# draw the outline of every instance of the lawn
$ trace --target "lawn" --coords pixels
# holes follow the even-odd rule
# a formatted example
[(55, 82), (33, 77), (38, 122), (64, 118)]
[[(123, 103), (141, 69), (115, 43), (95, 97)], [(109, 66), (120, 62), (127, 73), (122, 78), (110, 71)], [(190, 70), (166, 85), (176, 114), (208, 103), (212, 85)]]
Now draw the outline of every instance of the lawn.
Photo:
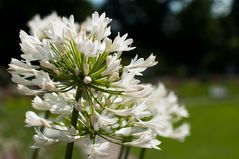
[[(160, 151), (152, 150), (147, 150), (145, 159), (212, 159), (238, 159), (239, 157), (239, 102), (239, 97), (238, 93), (232, 94), (227, 98), (223, 99), (214, 99), (207, 96), (204, 91), (198, 89), (205, 93), (194, 93), (198, 96), (186, 95), (182, 94), (183, 99), (182, 100), (187, 107), (190, 113), (190, 117), (187, 121), (191, 124), (191, 134), (184, 143), (168, 139), (162, 139), (161, 149)], [(32, 138), (33, 132), (32, 128), (24, 128), (24, 121), (25, 111), (31, 110), (31, 100), (23, 97), (9, 97), (1, 103), (0, 108), (0, 159), (4, 149), (6, 149), (8, 144), (12, 142), (17, 145), (18, 152), (22, 158), (30, 158), (29, 155), (33, 151), (28, 147), (33, 143)], [(41, 150), (41, 158), (44, 159), (64, 158), (64, 149), (65, 145), (53, 146), (48, 150)], [(183, 90), (188, 94), (190, 94), (187, 84), (187, 89), (180, 87), (176, 92)], [(79, 158), (77, 148), (74, 152), (75, 158)], [(197, 87), (193, 84), (193, 91), (197, 91)], [(232, 87), (234, 92), (236, 92), (235, 87)], [(138, 149), (135, 150), (137, 154)]]
[[(17, 149), (17, 153), (20, 157), (22, 159), (30, 158), (31, 154), (32, 156), (33, 150), (29, 147), (34, 143), (32, 137), (34, 133), (33, 129), (24, 127), (25, 113), (26, 111), (33, 110), (31, 107), (31, 99), (23, 97), (8, 97), (4, 102), (4, 103), (0, 105), (0, 158), (2, 158), (3, 150), (4, 149), (5, 151), (10, 148), (8, 147), (14, 145)], [(65, 144), (61, 144), (57, 145), (54, 145), (45, 149), (41, 149), (39, 159), (47, 159), (64, 158)], [(76, 149), (74, 152), (74, 156), (78, 156), (74, 158), (78, 158), (79, 154), (79, 152), (76, 147)]]
[(161, 151), (152, 150), (148, 150), (146, 154), (145, 158), (156, 159), (238, 159), (239, 157), (239, 117), (239, 96), (235, 96), (230, 98), (221, 100), (211, 99), (207, 97), (197, 97), (184, 100), (186, 104), (190, 113), (190, 119), (188, 120), (191, 126), (191, 136), (186, 139), (183, 143), (168, 139), (162, 139)]

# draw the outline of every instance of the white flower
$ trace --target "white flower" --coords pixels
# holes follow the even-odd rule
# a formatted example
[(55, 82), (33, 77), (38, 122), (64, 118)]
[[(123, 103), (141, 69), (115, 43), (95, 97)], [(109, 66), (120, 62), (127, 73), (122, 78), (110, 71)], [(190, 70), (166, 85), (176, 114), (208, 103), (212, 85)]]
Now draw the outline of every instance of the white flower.
[[(17, 74), (17, 72), (12, 72), (12, 81), (13, 81), (19, 84), (27, 86), (36, 86), (40, 87), (40, 90), (45, 91), (43, 90), (50, 91), (54, 91), (55, 89), (55, 85), (56, 83), (52, 81), (47, 73), (42, 71), (35, 71), (33, 75), (24, 73), (26, 75)], [(30, 77), (35, 77), (34, 79), (30, 80), (27, 79)]]
[(116, 115), (123, 116), (130, 116), (132, 113), (132, 108), (120, 109), (115, 109), (105, 108), (109, 111), (112, 112)]
[[(10, 66), (14, 65), (25, 69), (32, 69), (32, 71), (30, 71), (30, 73), (35, 72), (33, 70), (40, 68), (40, 67), (36, 65), (33, 65), (29, 62), (31, 61), (25, 60), (21, 60), (21, 61), (17, 59), (13, 58), (12, 57), (11, 62), (9, 65)], [(14, 69), (11, 69), (11, 67), (9, 68), (12, 72)]]
[(113, 43), (109, 41), (109, 42), (113, 44), (110, 45), (109, 52), (113, 52), (128, 51), (132, 50), (136, 47), (131, 47), (129, 46), (133, 43), (133, 39), (126, 39), (128, 35), (129, 34), (126, 34), (121, 37), (120, 36), (119, 32), (118, 34), (114, 40)]
[(33, 83), (41, 88), (41, 89), (49, 91), (54, 91), (55, 89), (55, 84), (57, 83), (53, 82), (53, 81), (49, 76), (49, 74), (43, 71), (38, 71), (40, 72), (36, 72), (35, 75), (35, 79), (32, 80)]
[(180, 105), (175, 113), (177, 116), (186, 118), (189, 117), (189, 114), (187, 110), (184, 105), (181, 105), (181, 107)]
[(80, 52), (84, 54), (84, 55), (88, 57), (92, 57), (96, 56), (101, 53), (105, 50), (105, 44), (100, 42), (97, 40), (94, 41), (93, 39), (88, 39), (87, 37), (83, 36), (84, 37), (79, 37), (77, 41), (75, 42), (78, 44), (78, 48)]
[(27, 80), (23, 77), (18, 74), (14, 73), (12, 73), (12, 77), (11, 80), (16, 83), (24, 85), (28, 85), (29, 86), (34, 85), (32, 81), (28, 80)]
[(156, 55), (155, 57), (152, 53), (145, 61), (144, 58), (139, 58), (138, 60), (138, 55), (136, 55), (134, 59), (132, 59), (130, 64), (127, 66), (125, 67), (130, 71), (128, 72), (132, 72), (136, 75), (141, 75), (141, 76), (144, 74), (140, 73), (144, 71), (149, 67), (151, 67), (157, 64), (159, 62), (155, 61), (156, 57)]
[(109, 111), (112, 112), (117, 115), (122, 116), (131, 116), (137, 119), (138, 119), (150, 116), (151, 114), (147, 109), (148, 106), (143, 102), (144, 103), (138, 104), (137, 104), (133, 107), (132, 108), (120, 109), (115, 109), (105, 108)]
[(151, 85), (147, 85), (139, 84), (141, 82), (133, 77), (135, 77), (135, 74), (133, 73), (129, 73), (129, 72), (125, 70), (122, 75), (120, 80), (116, 81), (117, 82), (112, 82), (112, 85), (118, 87), (120, 91), (121, 89), (123, 92), (122, 94), (124, 95), (133, 97), (138, 98), (144, 98), (148, 97), (151, 93), (152, 89)]
[(132, 111), (132, 116), (136, 118), (137, 119), (141, 119), (142, 118), (151, 116), (151, 113), (147, 110), (148, 106), (149, 105), (145, 105), (147, 104), (143, 102), (143, 103), (140, 104), (134, 107)]
[(35, 96), (34, 100), (32, 102), (33, 109), (34, 108), (38, 110), (48, 110), (52, 107), (48, 104), (50, 103), (47, 103), (40, 98), (39, 96)]
[(82, 28), (89, 32), (90, 32), (90, 36), (95, 37), (96, 37), (97, 40), (101, 40), (110, 35), (111, 34), (110, 27), (107, 27), (107, 26), (112, 20), (110, 18), (106, 17), (106, 15), (107, 14), (103, 13), (99, 16), (98, 12), (94, 12), (92, 15), (92, 18), (88, 18), (82, 25)]
[(68, 19), (64, 17), (61, 19), (56, 19), (50, 22), (49, 28), (45, 30), (45, 34), (46, 34), (48, 38), (50, 38), (53, 42), (58, 43), (64, 42), (64, 40), (71, 40), (71, 39), (76, 37), (77, 35), (77, 25), (78, 24), (74, 23), (74, 17), (72, 16), (71, 15), (69, 19)]
[(42, 44), (42, 43), (38, 38), (27, 34), (25, 31), (21, 30), (20, 32), (20, 36), (21, 44), (20, 44), (22, 51), (26, 54), (32, 55), (33, 54), (37, 54), (39, 51), (39, 49)]
[[(39, 66), (32, 66), (28, 61), (25, 63), (16, 59), (12, 58), (11, 61), (11, 63), (9, 65), (9, 69), (10, 73), (15, 74), (19, 74), (27, 76), (28, 74), (28, 76), (34, 74), (36, 72), (36, 68), (39, 68)], [(29, 64), (26, 64), (27, 63)]]
[(142, 132), (134, 135), (140, 137), (138, 138), (137, 139), (132, 141), (133, 142), (128, 142), (124, 143), (125, 145), (132, 146), (140, 147), (145, 148), (152, 148), (160, 150), (160, 148), (158, 146), (161, 142), (155, 138), (156, 137), (152, 134), (151, 130), (149, 130)]
[(161, 116), (159, 115), (155, 116), (150, 120), (148, 121), (144, 121), (140, 120), (137, 122), (135, 122), (136, 127), (137, 126), (140, 126), (148, 128), (152, 130), (152, 132), (154, 132), (158, 133), (158, 131), (162, 129), (164, 127), (165, 123), (165, 122)]
[(40, 41), (38, 38), (27, 34), (27, 33), (21, 30), (20, 32), (20, 36), (21, 44), (20, 42), (21, 49), (24, 54), (21, 55), (22, 58), (29, 61), (43, 60), (48, 60), (52, 59), (52, 55), (53, 56), (48, 45), (48, 44), (47, 40)]
[(73, 136), (67, 133), (67, 131), (61, 131), (54, 129), (50, 128), (46, 128), (43, 130), (43, 134), (47, 137), (52, 139), (56, 139), (60, 141), (66, 142), (67, 143), (72, 142), (80, 138), (80, 136)]
[(28, 125), (26, 125), (27, 127), (38, 126), (42, 126), (51, 127), (50, 124), (50, 122), (46, 120), (45, 119), (40, 117), (35, 113), (31, 111), (27, 111), (25, 117), (26, 115), (25, 123)]
[(45, 136), (39, 129), (35, 129), (35, 130), (37, 134), (33, 136), (34, 141), (35, 141), (34, 145), (31, 146), (31, 148), (35, 149), (43, 147), (47, 145), (50, 145), (58, 142), (58, 139), (52, 139)]
[(88, 152), (88, 159), (97, 159), (99, 157), (105, 157), (109, 155), (106, 151), (107, 151), (110, 145), (109, 142), (102, 142), (104, 143), (99, 143), (91, 144), (89, 145), (87, 150)]
[(101, 129), (99, 128), (104, 128), (108, 126), (112, 126), (114, 124), (118, 121), (118, 118), (114, 118), (113, 116), (113, 118), (109, 116), (101, 115), (95, 111), (95, 113), (94, 111), (96, 121), (95, 121), (93, 125), (94, 125), (94, 129), (97, 130)]
[(48, 109), (51, 113), (56, 114), (70, 114), (72, 110), (72, 109), (74, 106), (74, 102), (72, 98), (73, 97), (67, 97), (63, 95), (65, 94), (47, 93), (49, 94), (45, 94), (43, 98), (44, 98), (44, 101), (43, 101), (47, 108), (48, 105), (49, 107)]
[[(17, 83), (21, 85), (30, 86), (36, 86), (36, 85), (40, 87), (42, 91), (44, 90), (53, 91), (55, 88), (55, 83), (52, 81), (47, 73), (43, 71), (41, 71), (35, 70), (40, 67), (38, 66), (33, 66), (29, 63), (31, 62), (22, 63), (24, 62), (15, 59), (11, 59), (11, 64), (9, 64), (9, 70), (12, 75), (12, 80)], [(30, 89), (31, 88), (27, 89), (30, 90)]]
[(61, 18), (54, 12), (49, 15), (41, 19), (40, 15), (35, 15), (32, 20), (31, 19), (28, 23), (29, 28), (30, 26), (30, 31), (32, 34), (40, 39), (45, 38), (43, 37), (47, 37), (46, 36), (45, 30), (48, 30), (52, 21), (61, 21)]
[(117, 135), (122, 135), (126, 136), (131, 135), (132, 129), (132, 127), (126, 127), (122, 128), (118, 130), (115, 132), (113, 133)]
[(107, 68), (104, 72), (103, 74), (105, 75), (112, 74), (116, 72), (118, 72), (121, 67), (120, 65), (121, 59), (118, 59), (117, 55), (115, 54), (113, 55), (108, 56), (106, 60)]
[(174, 130), (172, 134), (170, 134), (170, 137), (174, 139), (181, 140), (179, 141), (184, 141), (185, 137), (189, 136), (190, 134), (190, 128), (189, 124), (185, 123), (181, 125), (175, 129)]
[(43, 90), (34, 90), (27, 87), (23, 85), (19, 84), (17, 86), (18, 91), (23, 94), (26, 95), (36, 95), (43, 92), (41, 91)]
[(174, 128), (175, 123), (179, 122), (182, 118), (185, 118), (189, 116), (188, 112), (187, 111), (184, 106), (178, 103), (178, 99), (174, 92), (168, 92), (162, 83), (159, 83), (157, 87), (155, 87), (152, 94), (148, 97), (146, 102), (149, 106), (150, 111), (156, 118), (157, 120), (157, 116), (161, 121), (161, 123), (159, 127), (155, 126), (156, 127), (150, 126), (153, 120), (144, 122), (144, 121), (139, 122), (136, 124), (142, 125), (142, 124), (148, 127), (158, 134), (160, 136), (165, 137), (182, 140), (184, 138), (189, 134), (189, 125), (185, 126), (184, 125), (177, 127), (179, 128)]

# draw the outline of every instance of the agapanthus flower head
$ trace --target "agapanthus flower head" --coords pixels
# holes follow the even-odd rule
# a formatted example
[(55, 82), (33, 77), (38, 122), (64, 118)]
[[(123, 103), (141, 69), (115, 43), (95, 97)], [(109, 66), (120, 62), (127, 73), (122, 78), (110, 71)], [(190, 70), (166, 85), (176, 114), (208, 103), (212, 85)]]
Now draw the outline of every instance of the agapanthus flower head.
[[(147, 68), (153, 66), (158, 63), (155, 60), (155, 56), (151, 55), (147, 60), (141, 58), (137, 60), (137, 56), (128, 66), (123, 66), (121, 63), (120, 55), (122, 51), (128, 51), (134, 49), (131, 45), (133, 41), (132, 39), (127, 39), (127, 34), (122, 36), (118, 35), (113, 41), (108, 38), (110, 34), (110, 26), (108, 26), (112, 19), (106, 17), (104, 12), (101, 16), (96, 11), (89, 20), (81, 25), (75, 24), (73, 16), (69, 18), (61, 18), (54, 13), (45, 18), (41, 19), (38, 15), (32, 20), (29, 23), (32, 35), (28, 35), (25, 31), (20, 31), (21, 47), (23, 53), (21, 56), (23, 60), (12, 59), (9, 70), (12, 74), (12, 80), (20, 85), (25, 85), (24, 89), (20, 89), (23, 93), (30, 94), (36, 94), (40, 92), (44, 93), (49, 92), (62, 92), (73, 89), (79, 86), (83, 88), (94, 89), (110, 93), (120, 94), (124, 93), (133, 95), (134, 92), (141, 91), (141, 93), (147, 92), (149, 88), (139, 84), (139, 81), (135, 79), (135, 76), (143, 74), (140, 73)], [(38, 62), (38, 65), (32, 63)], [(123, 82), (127, 81), (128, 85)], [(29, 93), (31, 89), (33, 93)]]
[[(170, 91), (168, 91), (162, 83), (159, 83), (158, 85), (154, 87), (153, 93), (147, 98), (147, 103), (149, 106), (150, 112), (154, 114), (154, 118), (151, 121), (138, 123), (150, 126), (151, 126), (152, 123), (153, 125), (154, 129), (154, 130), (159, 136), (176, 139), (182, 141), (190, 134), (190, 127), (188, 123), (184, 123), (180, 125), (178, 123), (185, 118), (189, 117), (189, 114), (184, 105), (179, 103), (178, 99), (174, 92)], [(157, 123), (155, 122), (161, 122), (161, 124), (157, 126), (153, 123)], [(177, 127), (174, 126), (177, 125)]]
[[(187, 113), (184, 108), (178, 106), (174, 94), (166, 95), (157, 94), (162, 98), (161, 104), (165, 106), (154, 112), (156, 102), (148, 100), (154, 88), (149, 84), (142, 84), (136, 77), (141, 76), (146, 69), (157, 64), (156, 57), (152, 54), (145, 60), (137, 56), (127, 65), (121, 64), (121, 53), (136, 48), (131, 46), (133, 42), (132, 38), (127, 40), (128, 34), (121, 36), (119, 33), (112, 41), (109, 37), (111, 32), (109, 24), (112, 20), (104, 14), (99, 15), (96, 11), (91, 17), (81, 24), (76, 23), (73, 16), (60, 18), (55, 12), (41, 20), (40, 16), (36, 16), (28, 24), (30, 28), (30, 34), (20, 30), (21, 49), (23, 53), (21, 60), (13, 59), (9, 65), (9, 71), (12, 75), (12, 81), (18, 84), (18, 88), (20, 92), (26, 95), (34, 95), (32, 102), (32, 107), (39, 111), (47, 111), (50, 117), (46, 120), (30, 110), (26, 114), (26, 126), (35, 128), (37, 134), (34, 137), (35, 144), (31, 148), (39, 148), (51, 144), (59, 142), (64, 142), (68, 143), (83, 139), (92, 141), (87, 145), (90, 159), (97, 155), (104, 156), (108, 155), (104, 151), (109, 147), (108, 142), (139, 147), (159, 149), (160, 142), (157, 138), (158, 135), (163, 136), (171, 136), (175, 138), (181, 138), (182, 134), (186, 134), (187, 125), (173, 131), (174, 135), (170, 134), (164, 135), (163, 130), (171, 126), (172, 120), (172, 114), (182, 117), (186, 117)], [(97, 138), (105, 139), (102, 143), (97, 142)]]

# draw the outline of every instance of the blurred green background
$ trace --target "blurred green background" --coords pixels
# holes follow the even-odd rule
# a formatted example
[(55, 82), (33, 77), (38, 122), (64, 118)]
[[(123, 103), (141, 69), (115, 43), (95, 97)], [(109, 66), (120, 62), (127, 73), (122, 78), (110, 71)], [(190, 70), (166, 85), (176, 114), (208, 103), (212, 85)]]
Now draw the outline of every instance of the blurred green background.
[[(145, 57), (152, 52), (157, 55), (159, 65), (145, 73), (143, 81), (156, 84), (160, 81), (164, 82), (169, 89), (175, 91), (181, 102), (185, 104), (190, 114), (188, 121), (191, 126), (191, 134), (184, 142), (180, 142), (168, 139), (162, 139), (161, 151), (148, 150), (144, 159), (239, 159), (239, 153), (239, 68), (239, 0), (40, 0), (36, 1), (26, 0), (0, 0), (0, 17), (2, 22), (0, 26), (0, 76), (0, 158), (7, 159), (23, 159), (30, 158), (32, 151), (29, 147), (33, 144), (33, 129), (24, 127), (25, 112), (31, 109), (31, 98), (24, 97), (17, 94), (15, 87), (10, 81), (9, 74), (5, 71), (11, 57), (20, 58), (19, 35), (19, 29), (28, 30), (26, 22), (36, 14), (43, 16), (55, 11), (62, 16), (74, 15), (77, 21), (82, 21), (95, 10), (106, 13), (109, 17), (113, 18), (112, 27), (112, 38), (119, 33), (129, 33), (129, 37), (134, 39), (134, 44), (137, 48), (132, 52), (124, 54), (125, 63), (136, 54)], [(54, 145), (49, 148), (40, 150), (40, 158), (45, 159), (63, 158), (65, 145)], [(80, 152), (78, 147), (74, 152), (74, 158), (79, 158)], [(139, 149), (134, 149), (133, 153), (137, 156)]]

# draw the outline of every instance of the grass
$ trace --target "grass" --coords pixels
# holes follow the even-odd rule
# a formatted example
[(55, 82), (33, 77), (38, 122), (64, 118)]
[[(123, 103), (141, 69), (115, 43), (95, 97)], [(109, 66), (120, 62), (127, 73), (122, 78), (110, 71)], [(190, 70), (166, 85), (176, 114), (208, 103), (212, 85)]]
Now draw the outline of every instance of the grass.
[(222, 100), (211, 99), (207, 97), (193, 98), (188, 99), (190, 100), (184, 99), (190, 113), (190, 119), (188, 120), (191, 125), (191, 136), (188, 137), (184, 143), (181, 143), (173, 140), (167, 139), (162, 139), (161, 151), (153, 150), (148, 150), (146, 154), (145, 159), (149, 158), (152, 159), (215, 159), (239, 159), (239, 150), (238, 152), (239, 145), (239, 123), (238, 125), (239, 117), (239, 96), (235, 96), (230, 98)]
[[(3, 140), (4, 143), (8, 143), (13, 141), (17, 141), (18, 149), (18, 153), (21, 157), (22, 158), (30, 158), (32, 154), (33, 150), (29, 148), (34, 142), (32, 138), (32, 137), (34, 133), (33, 128), (28, 128), (24, 127), (25, 113), (26, 111), (33, 110), (31, 107), (31, 101), (29, 98), (21, 97), (14, 98), (12, 97), (8, 97), (4, 102), (4, 103), (0, 105), (0, 141)], [(65, 144), (57, 144), (59, 145), (54, 145), (40, 150), (40, 155), (38, 159), (49, 159), (64, 158), (65, 148)], [(79, 158), (80, 154), (80, 149), (76, 147), (74, 150), (74, 154), (73, 157), (75, 158)], [(5, 147), (0, 143), (0, 158), (2, 158), (3, 150), (3, 149), (7, 149), (7, 147)]]
[[(190, 113), (190, 117), (187, 121), (191, 124), (191, 135), (183, 143), (168, 139), (162, 139), (161, 149), (160, 151), (154, 150), (147, 150), (145, 159), (212, 159), (239, 159), (239, 114), (239, 88), (238, 90), (239, 85), (237, 81), (231, 82), (226, 81), (222, 84), (228, 89), (230, 97), (223, 99), (214, 99), (207, 96), (207, 91), (211, 83), (205, 84), (196, 82), (182, 83), (183, 84), (174, 86), (181, 96)], [(32, 128), (25, 128), (24, 126), (25, 112), (31, 109), (30, 99), (22, 97), (8, 97), (5, 101), (0, 104), (0, 140), (7, 142), (15, 140), (20, 144), (19, 148), (19, 152), (22, 158), (29, 158), (32, 150), (28, 148), (33, 144), (32, 136), (34, 132)], [(50, 148), (41, 150), (41, 156), (39, 159), (48, 159), (64, 158), (65, 144), (51, 146)], [(73, 158), (78, 158), (80, 153), (79, 149), (75, 148)], [(0, 159), (3, 149), (3, 145), (0, 145)], [(134, 149), (136, 154), (140, 149)]]

